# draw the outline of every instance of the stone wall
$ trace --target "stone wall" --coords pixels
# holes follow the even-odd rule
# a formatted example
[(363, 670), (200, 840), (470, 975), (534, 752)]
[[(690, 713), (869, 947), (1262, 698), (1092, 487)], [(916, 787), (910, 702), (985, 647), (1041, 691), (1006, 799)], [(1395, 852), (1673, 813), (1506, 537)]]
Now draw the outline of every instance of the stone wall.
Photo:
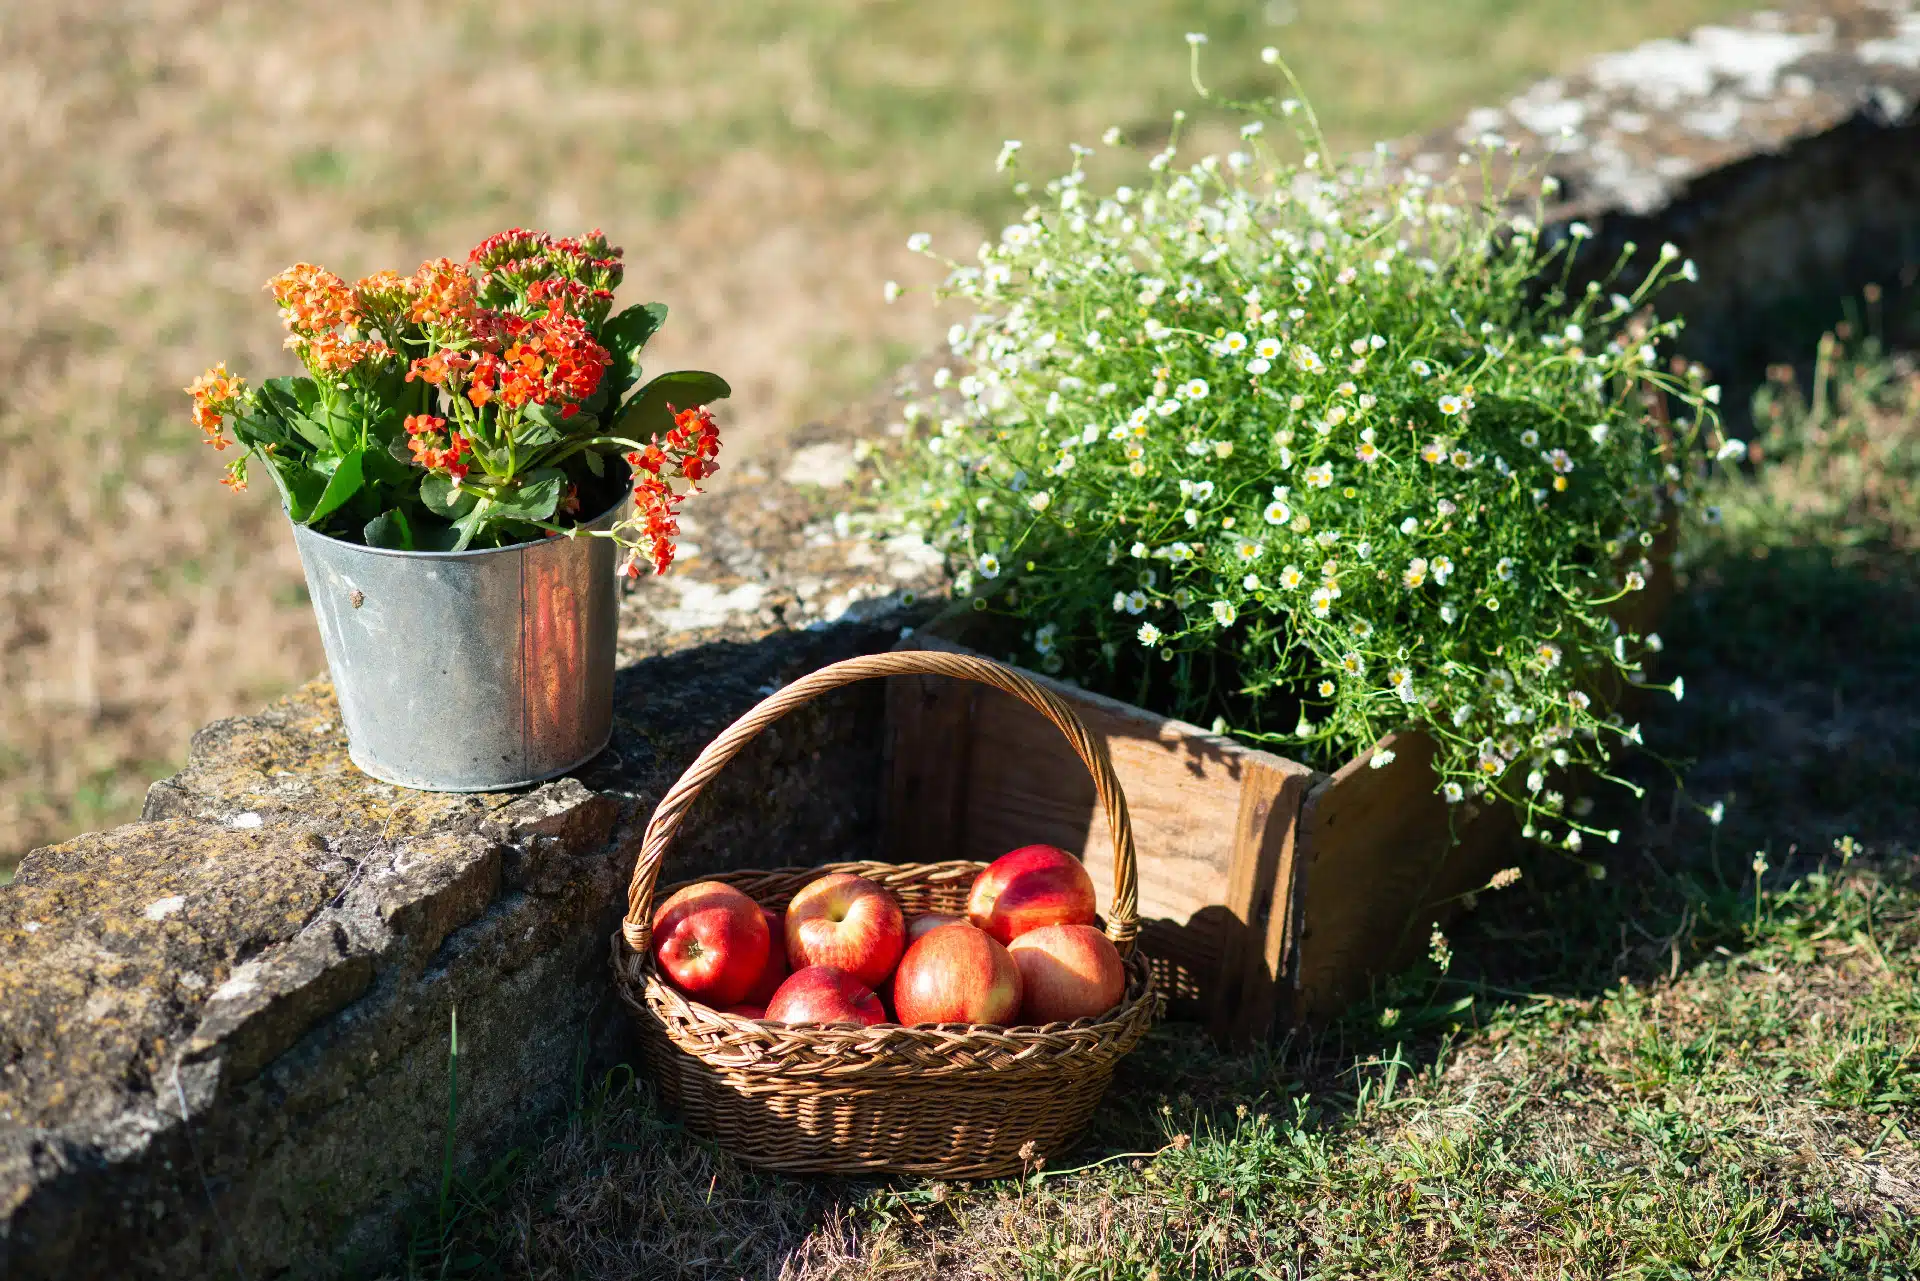
[[(614, 744), (589, 770), (522, 795), (434, 796), (371, 782), (351, 767), (330, 687), (318, 681), (257, 716), (215, 723), (196, 736), (186, 768), (152, 787), (142, 822), (30, 853), (0, 903), (0, 1276), (21, 1277), (272, 1275), (331, 1275), (354, 1259), (388, 1259), (400, 1244), (401, 1210), (436, 1178), (446, 1131), (449, 1031), (457, 1011), (460, 1044), (458, 1160), (482, 1162), (565, 1106), (588, 1072), (630, 1055), (626, 1018), (607, 981), (607, 954), (647, 814), (702, 744), (777, 684), (836, 659), (893, 645), (934, 565), (913, 540), (875, 550), (843, 542), (804, 467), (798, 485), (748, 474), (700, 510), (689, 573), (644, 586), (625, 612)], [(867, 854), (877, 798), (880, 689), (854, 687), (797, 713), (770, 730), (715, 783), (676, 848), (667, 881), (729, 866), (812, 863)], [(849, 447), (826, 441), (805, 457), (817, 480), (843, 472)]]
[[(329, 688), (317, 682), (259, 715), (207, 727), (181, 773), (153, 786), (143, 822), (34, 852), (0, 894), (0, 1276), (321, 1276), (398, 1249), (404, 1207), (435, 1184), (445, 1138), (449, 1025), (459, 1017), (461, 1101), (456, 1158), (484, 1162), (564, 1107), (587, 1069), (628, 1054), (625, 1017), (607, 983), (606, 955), (646, 815), (700, 745), (777, 683), (837, 658), (890, 646), (938, 580), (937, 558), (915, 540), (859, 543), (836, 521), (856, 437), (885, 421), (858, 416), (802, 439), (775, 476), (748, 468), (694, 512), (683, 568), (636, 590), (623, 614), (614, 746), (581, 775), (519, 795), (432, 797), (373, 783), (351, 769)], [(1920, 258), (1920, 9), (1836, 1), (1599, 59), (1581, 75), (1544, 83), (1408, 150), (1410, 164), (1439, 170), (1490, 131), (1515, 141), (1563, 181), (1558, 219), (1591, 221), (1604, 245), (1672, 239), (1702, 264), (1703, 284), (1669, 302), (1690, 312), (1695, 352), (1731, 375), (1803, 349), (1789, 312), (1827, 320), (1844, 293), (1870, 281), (1896, 287)], [(721, 777), (683, 841), (667, 879), (728, 866), (807, 863), (865, 852), (880, 766), (878, 690), (853, 688), (779, 725)]]
[(1739, 25), (1702, 27), (1685, 39), (1660, 40), (1595, 59), (1580, 74), (1541, 81), (1502, 105), (1473, 110), (1462, 123), (1419, 140), (1407, 155), (1412, 168), (1439, 177), (1489, 143), (1520, 174), (1558, 179), (1547, 217), (1562, 228), (1582, 220), (1596, 232), (1580, 260), (1588, 276), (1613, 263), (1629, 241), (1639, 246), (1638, 264), (1623, 277), (1631, 288), (1662, 243), (1671, 242), (1699, 265), (1700, 282), (1675, 285), (1659, 299), (1662, 312), (1687, 317), (1686, 348), (1727, 384), (1728, 404), (1741, 405), (1770, 362), (1809, 360), (1815, 339), (1868, 284), (1882, 287), (1890, 315), (1920, 279), (1920, 8), (1910, 0), (1829, 0), (1758, 13)]

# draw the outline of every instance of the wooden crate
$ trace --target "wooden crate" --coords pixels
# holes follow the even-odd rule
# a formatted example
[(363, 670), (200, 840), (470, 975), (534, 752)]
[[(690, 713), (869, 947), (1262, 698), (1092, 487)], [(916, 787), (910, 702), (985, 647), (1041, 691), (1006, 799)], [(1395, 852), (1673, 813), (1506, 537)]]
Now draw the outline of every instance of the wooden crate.
[[(1428, 925), (1449, 915), (1461, 892), (1482, 885), (1508, 851), (1511, 822), (1490, 813), (1467, 825), (1457, 846), (1449, 838), (1449, 808), (1435, 795), (1430, 742), (1416, 733), (1386, 739), (1396, 759), (1377, 771), (1365, 755), (1330, 776), (1283, 757), (1027, 672), (1069, 700), (1092, 731), (1103, 736), (1127, 796), (1138, 846), (1142, 942), (1171, 994), (1171, 1013), (1201, 1021), (1222, 1044), (1243, 1044), (1276, 1028), (1320, 1022), (1364, 991), (1369, 979), (1403, 966), (1426, 947)], [(1084, 773), (1065, 742), (1037, 713), (997, 691), (935, 677), (899, 677), (889, 681), (882, 856), (893, 860), (991, 859), (1023, 843), (1050, 842), (1083, 857), (1104, 902), (1112, 886), (1107, 831)], [(920, 634), (903, 644), (963, 652), (962, 645)]]

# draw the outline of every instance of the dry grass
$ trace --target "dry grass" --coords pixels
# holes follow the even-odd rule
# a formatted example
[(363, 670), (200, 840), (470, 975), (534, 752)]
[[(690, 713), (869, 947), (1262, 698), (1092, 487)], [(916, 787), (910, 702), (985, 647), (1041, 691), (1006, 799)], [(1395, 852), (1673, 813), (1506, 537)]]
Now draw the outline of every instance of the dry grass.
[(628, 248), (633, 286), (675, 308), (656, 360), (723, 370), (739, 391), (728, 417), (737, 438), (771, 449), (787, 427), (843, 402), (942, 327), (927, 307), (882, 307), (879, 282), (917, 270), (899, 243), (914, 228), (962, 242), (1005, 208), (989, 164), (1000, 137), (1018, 133), (1038, 157), (1116, 121), (1150, 132), (1185, 92), (1183, 30), (1206, 28), (1226, 86), (1251, 89), (1260, 44), (1285, 44), (1348, 143), (1425, 127), (1583, 56), (1744, 7), (1740, 0), (1635, 0), (1598, 9), (1569, 0), (1366, 1), (1337, 7), (1221, 0), (1125, 0), (1103, 5), (724, 0), (671, 4), (344, 0), (321, 8), (206, 0), (75, 0), (0, 11), (0, 269), (9, 300), (0, 324), (0, 741), (0, 869), (31, 845), (130, 816), (148, 780), (181, 759), (189, 732), (210, 717), (247, 709), (321, 665), (295, 559), (266, 493), (229, 501), (184, 420), (178, 388), (213, 358), (265, 373), (285, 362), (260, 281), (297, 258), (351, 272), (411, 264), (504, 225), (604, 226)]

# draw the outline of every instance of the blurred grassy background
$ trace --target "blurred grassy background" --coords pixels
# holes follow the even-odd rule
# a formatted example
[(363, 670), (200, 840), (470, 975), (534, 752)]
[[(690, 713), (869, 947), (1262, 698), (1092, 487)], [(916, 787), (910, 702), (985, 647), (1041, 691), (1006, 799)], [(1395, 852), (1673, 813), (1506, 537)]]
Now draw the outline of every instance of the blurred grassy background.
[(786, 430), (859, 394), (892, 365), (932, 342), (944, 323), (921, 304), (882, 305), (881, 281), (925, 279), (900, 242), (919, 229), (961, 249), (1007, 206), (991, 161), (1001, 139), (1020, 136), (1040, 171), (1114, 122), (1150, 137), (1187, 97), (1185, 31), (1209, 32), (1208, 78), (1227, 91), (1264, 91), (1258, 48), (1276, 43), (1296, 66), (1339, 143), (1353, 146), (1434, 126), (1589, 56), (1749, 7), (1731, 0), (1342, 0), (1136, 0), (1042, 5), (986, 0), (951, 6), (890, 0), (706, 0), (696, 3), (348, 0), (320, 8), (197, 0), (71, 0), (0, 9), (0, 271), (9, 305), (0, 310), (0, 641), (0, 872), (31, 846), (132, 817), (147, 783), (181, 760), (191, 731), (211, 717), (249, 709), (322, 665), (291, 544), (265, 491), (230, 499), (186, 419), (179, 387), (216, 358), (259, 378), (288, 365), (262, 281), (292, 260), (318, 261), (350, 276), (463, 249), (486, 233), (517, 222), (569, 231), (600, 224), (629, 252), (628, 298), (661, 298), (675, 311), (652, 363), (712, 367), (734, 380), (731, 457), (776, 450)]

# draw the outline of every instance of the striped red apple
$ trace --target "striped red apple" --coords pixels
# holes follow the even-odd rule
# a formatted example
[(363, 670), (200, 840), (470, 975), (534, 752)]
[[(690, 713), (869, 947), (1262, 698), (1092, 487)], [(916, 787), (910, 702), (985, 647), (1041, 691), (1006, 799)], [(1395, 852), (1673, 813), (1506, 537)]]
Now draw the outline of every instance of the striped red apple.
[(1094, 887), (1083, 865), (1069, 853), (1051, 845), (1038, 844), (1020, 847), (1000, 857), (980, 873), (972, 885), (967, 907), (967, 919), (1005, 945), (1027, 931), (1051, 924), (1091, 924), (1097, 916)]

